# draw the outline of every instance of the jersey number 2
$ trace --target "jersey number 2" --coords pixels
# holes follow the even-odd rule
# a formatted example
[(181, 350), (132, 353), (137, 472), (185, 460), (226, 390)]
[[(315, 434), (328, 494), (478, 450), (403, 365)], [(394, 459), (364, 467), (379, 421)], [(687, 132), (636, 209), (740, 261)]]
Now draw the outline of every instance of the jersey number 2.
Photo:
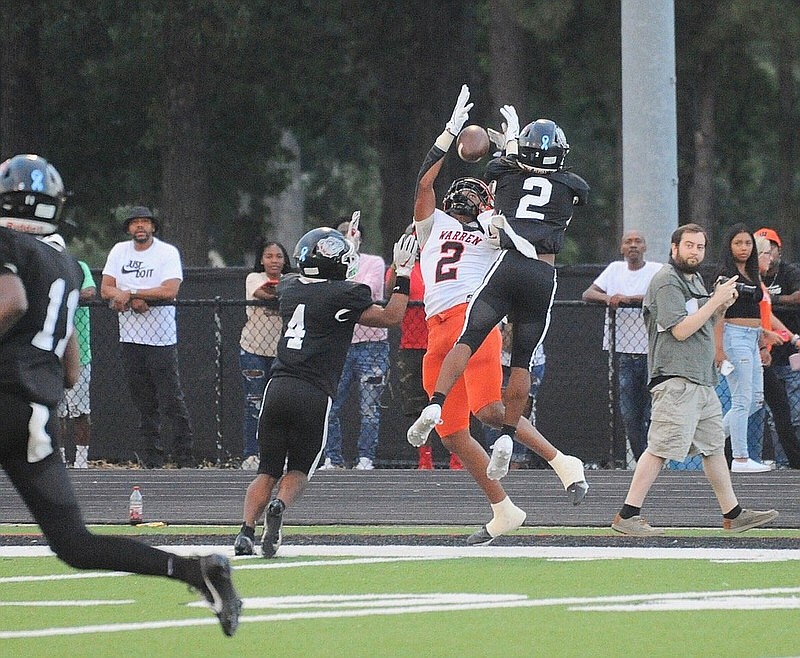
[(457, 278), (457, 267), (456, 265), (461, 258), (464, 250), (464, 246), (461, 242), (449, 241), (442, 244), (440, 250), (443, 255), (449, 253), (438, 260), (436, 267), (435, 278), (436, 282), (448, 280), (452, 280)]
[(287, 349), (302, 350), (303, 340), (306, 333), (304, 320), (305, 304), (299, 304), (295, 309), (287, 325), (285, 335), (287, 338)]
[(544, 220), (545, 214), (530, 209), (533, 207), (544, 207), (550, 200), (552, 192), (552, 182), (546, 178), (534, 176), (526, 178), (523, 184), (523, 189), (532, 193), (525, 194), (520, 198), (515, 215), (516, 219), (529, 219)]

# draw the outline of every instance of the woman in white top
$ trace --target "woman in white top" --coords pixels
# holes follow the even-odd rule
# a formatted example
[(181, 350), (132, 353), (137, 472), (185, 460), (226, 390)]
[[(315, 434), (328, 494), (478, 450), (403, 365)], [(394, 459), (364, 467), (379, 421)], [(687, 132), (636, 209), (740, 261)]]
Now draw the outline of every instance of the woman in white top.
[(263, 395), (282, 329), (276, 287), (282, 275), (291, 271), (289, 255), (284, 246), (278, 242), (260, 238), (256, 246), (256, 258), (253, 270), (246, 278), (246, 300), (264, 300), (265, 305), (247, 305), (246, 310), (247, 318), (240, 337), (240, 360), (244, 393), (243, 446), (242, 470), (257, 470), (259, 463), (259, 447), (257, 439), (257, 428)]

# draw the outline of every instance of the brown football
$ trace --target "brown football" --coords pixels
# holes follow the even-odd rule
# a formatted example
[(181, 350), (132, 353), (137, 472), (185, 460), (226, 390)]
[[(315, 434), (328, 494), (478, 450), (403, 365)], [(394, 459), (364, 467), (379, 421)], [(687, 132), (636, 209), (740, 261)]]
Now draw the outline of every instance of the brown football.
[(485, 129), (478, 125), (469, 125), (462, 129), (456, 139), (457, 152), (460, 158), (467, 162), (473, 163), (478, 161), (488, 153), (490, 148), (490, 139)]

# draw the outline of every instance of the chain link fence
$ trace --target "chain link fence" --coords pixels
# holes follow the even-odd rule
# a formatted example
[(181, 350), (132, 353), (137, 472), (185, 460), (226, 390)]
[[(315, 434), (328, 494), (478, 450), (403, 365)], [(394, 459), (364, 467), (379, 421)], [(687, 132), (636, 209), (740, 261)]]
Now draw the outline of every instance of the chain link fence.
[[(538, 429), (563, 452), (579, 456), (592, 468), (630, 468), (635, 464), (620, 407), (620, 351), (602, 349), (606, 308), (578, 301), (558, 300), (554, 304), (549, 332), (544, 345), (547, 358), (545, 375), (536, 400)], [(240, 361), (240, 341), (246, 306), (263, 306), (262, 302), (218, 298), (175, 301), (178, 329), (178, 354), (180, 377), (194, 435), (194, 457), (203, 464), (237, 468), (242, 460), (246, 398), (243, 371)], [(91, 439), (88, 460), (124, 464), (136, 463), (141, 444), (137, 429), (139, 417), (132, 399), (141, 392), (130, 391), (120, 355), (117, 316), (103, 301), (88, 302), (91, 320), (91, 380), (88, 387), (91, 413)], [(380, 418), (380, 437), (375, 463), (382, 468), (413, 468), (417, 465), (418, 451), (405, 441), (406, 430), (427, 400), (418, 385), (423, 349), (401, 347), (402, 331), (398, 327), (389, 332), (389, 370), (384, 386), (375, 387)], [(358, 389), (354, 385), (342, 412), (343, 451), (347, 465), (357, 461), (357, 445), (360, 428)], [(167, 463), (175, 450), (173, 429), (165, 418), (160, 425), (162, 446)], [(74, 460), (74, 433), (68, 426), (64, 438), (67, 462)], [(632, 337), (616, 332), (611, 322), (610, 345), (627, 346)], [(446, 465), (449, 456), (438, 440), (433, 442), (436, 465)], [(264, 343), (274, 345), (278, 324), (265, 324)], [(699, 458), (681, 463), (670, 463), (669, 468), (698, 469)], [(731, 400), (723, 380), (718, 391), (724, 406)], [(413, 337), (408, 332), (424, 330), (424, 324), (416, 323), (416, 329), (406, 326), (406, 339)], [(473, 428), (477, 438), (481, 437), (480, 427)], [(644, 404), (644, 396), (634, 403)]]

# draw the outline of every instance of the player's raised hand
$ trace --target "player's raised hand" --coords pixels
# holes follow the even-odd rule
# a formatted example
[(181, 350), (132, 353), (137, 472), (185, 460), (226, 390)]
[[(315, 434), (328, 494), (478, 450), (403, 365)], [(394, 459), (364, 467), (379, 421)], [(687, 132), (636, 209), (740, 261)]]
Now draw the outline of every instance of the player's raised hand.
[(393, 250), (393, 263), (397, 276), (409, 277), (414, 266), (418, 250), (418, 243), (415, 235), (403, 235), (395, 244)]
[(470, 94), (468, 86), (465, 83), (461, 88), (458, 98), (450, 119), (445, 126), (446, 130), (454, 136), (457, 136), (468, 119), (470, 110), (473, 106), (473, 103), (468, 103)]
[(359, 228), (361, 211), (356, 209), (351, 216), (351, 220), (348, 224), (344, 237), (354, 245), (357, 252), (360, 246), (360, 235)]
[(505, 120), (504, 131), (506, 145), (509, 141), (516, 140), (519, 136), (520, 127), (517, 113), (513, 105), (505, 105), (499, 109)]

